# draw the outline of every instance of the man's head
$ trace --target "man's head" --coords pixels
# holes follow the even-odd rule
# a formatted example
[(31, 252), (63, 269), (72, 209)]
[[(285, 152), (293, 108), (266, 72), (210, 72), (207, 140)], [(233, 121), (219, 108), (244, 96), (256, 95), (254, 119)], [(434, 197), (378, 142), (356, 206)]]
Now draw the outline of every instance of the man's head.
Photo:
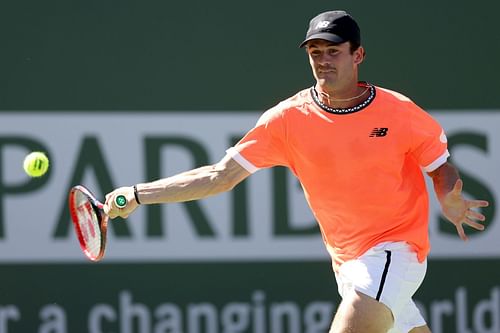
[(352, 89), (357, 86), (358, 78), (358, 67), (364, 59), (365, 54), (364, 49), (361, 45), (360, 30), (354, 19), (344, 11), (330, 11), (319, 14), (310, 21), (309, 28), (306, 34), (305, 40), (301, 43), (300, 47), (305, 47), (313, 73), (319, 87), (324, 91), (340, 91)]
[(304, 47), (308, 41), (315, 39), (322, 39), (336, 44), (340, 44), (346, 42), (350, 42), (352, 52), (355, 50), (361, 45), (361, 38), (359, 26), (353, 18), (345, 11), (337, 10), (335, 11), (328, 11), (319, 14), (310, 20), (309, 27), (304, 40), (300, 45), (300, 47)]

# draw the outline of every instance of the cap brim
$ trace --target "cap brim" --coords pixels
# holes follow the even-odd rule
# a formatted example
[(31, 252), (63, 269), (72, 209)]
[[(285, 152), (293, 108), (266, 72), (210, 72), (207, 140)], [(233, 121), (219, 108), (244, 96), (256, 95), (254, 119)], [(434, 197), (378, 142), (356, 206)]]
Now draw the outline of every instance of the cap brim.
[(299, 46), (300, 48), (304, 47), (307, 42), (314, 39), (321, 39), (329, 41), (333, 43), (337, 43), (338, 44), (342, 43), (346, 41), (345, 39), (337, 35), (330, 33), (317, 33), (307, 37)]

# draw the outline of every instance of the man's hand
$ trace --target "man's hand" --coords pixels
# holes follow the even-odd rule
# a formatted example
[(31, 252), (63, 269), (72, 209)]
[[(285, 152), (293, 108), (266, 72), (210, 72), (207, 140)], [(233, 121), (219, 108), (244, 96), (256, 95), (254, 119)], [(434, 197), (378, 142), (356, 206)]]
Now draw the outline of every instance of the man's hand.
[[(133, 187), (121, 187), (111, 192), (106, 195), (106, 200), (103, 208), (105, 213), (112, 219), (119, 217), (126, 218), (139, 206), (136, 201), (134, 195), (134, 191)], [(117, 207), (115, 202), (115, 198), (120, 195), (124, 195), (127, 200), (126, 206), (122, 208)]]
[(484, 225), (483, 225), (475, 221), (485, 221), (485, 215), (471, 209), (482, 207), (487, 207), (489, 203), (483, 200), (465, 200), (462, 195), (463, 182), (459, 178), (455, 183), (455, 184), (452, 190), (442, 197), (440, 201), (442, 208), (442, 213), (450, 222), (454, 224), (461, 239), (465, 241), (468, 239), (464, 231), (463, 226), (465, 224), (477, 230), (484, 230)]

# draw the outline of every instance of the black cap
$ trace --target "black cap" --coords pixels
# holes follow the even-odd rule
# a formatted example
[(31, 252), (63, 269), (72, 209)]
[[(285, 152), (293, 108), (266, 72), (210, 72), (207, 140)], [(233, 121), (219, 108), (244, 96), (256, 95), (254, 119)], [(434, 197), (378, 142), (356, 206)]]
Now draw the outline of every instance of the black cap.
[(338, 10), (339, 11), (332, 11), (324, 12), (311, 19), (305, 40), (300, 45), (302, 48), (309, 40), (316, 39), (323, 39), (335, 43), (343, 43), (349, 41), (360, 44), (361, 40), (359, 27), (357, 23), (347, 12)]

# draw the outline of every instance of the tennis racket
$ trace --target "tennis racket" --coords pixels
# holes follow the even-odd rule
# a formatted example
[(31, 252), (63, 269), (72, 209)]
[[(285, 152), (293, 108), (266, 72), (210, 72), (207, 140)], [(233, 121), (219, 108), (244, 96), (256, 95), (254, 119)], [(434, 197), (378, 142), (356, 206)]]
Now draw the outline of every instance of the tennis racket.
[[(103, 209), (103, 205), (84, 185), (78, 185), (71, 188), (69, 195), (69, 210), (76, 234), (83, 252), (90, 260), (96, 262), (100, 260), (104, 257), (107, 239), (107, 228), (108, 218)], [(115, 204), (120, 208), (126, 207), (127, 199), (122, 195), (115, 196)]]

